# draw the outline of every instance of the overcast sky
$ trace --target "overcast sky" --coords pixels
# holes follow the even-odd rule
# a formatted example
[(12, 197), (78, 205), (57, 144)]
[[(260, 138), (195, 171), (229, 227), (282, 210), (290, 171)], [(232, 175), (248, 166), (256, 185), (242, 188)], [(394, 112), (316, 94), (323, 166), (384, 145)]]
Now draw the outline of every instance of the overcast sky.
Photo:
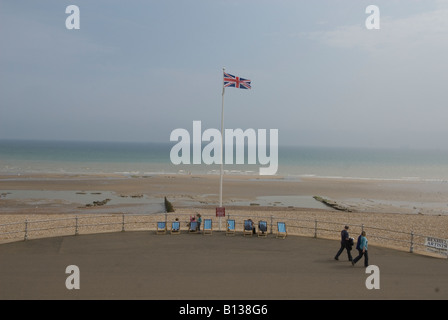
[[(170, 132), (179, 127), (192, 132), (192, 120), (201, 120), (203, 129), (220, 127), (222, 79), (222, 67), (232, 74), (252, 80), (252, 90), (225, 89), (225, 128), (279, 129), (279, 145), (322, 146), (410, 147), (448, 148), (448, 2), (437, 0), (343, 0), (339, 1), (259, 0), (199, 0), (117, 1), (106, 0), (30, 1), (0, 0), (0, 139), (36, 139), (170, 142)], [(368, 30), (365, 25), (366, 6), (376, 4), (380, 10), (380, 30)], [(66, 7), (73, 4), (80, 8), (80, 30), (66, 29)]]

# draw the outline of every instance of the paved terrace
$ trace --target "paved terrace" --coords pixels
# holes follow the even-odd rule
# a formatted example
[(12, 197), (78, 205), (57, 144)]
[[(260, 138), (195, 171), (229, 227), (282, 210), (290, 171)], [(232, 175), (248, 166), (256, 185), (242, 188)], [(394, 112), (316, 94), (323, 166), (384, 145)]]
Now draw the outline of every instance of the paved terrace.
[[(234, 236), (226, 236), (224, 232), (215, 232), (211, 235), (193, 234), (167, 235), (156, 235), (154, 231), (119, 232), (57, 237), (0, 244), (0, 299), (252, 299), (429, 299), (448, 299), (448, 260), (371, 246), (369, 251), (370, 263), (380, 267), (380, 289), (368, 290), (365, 285), (367, 277), (362, 259), (354, 268), (348, 261), (345, 252), (337, 262), (333, 258), (339, 247), (338, 241), (295, 236), (279, 239), (270, 234), (267, 238), (245, 237), (239, 232)], [(77, 265), (80, 270), (80, 290), (68, 290), (64, 284), (69, 275), (64, 272), (68, 265)]]

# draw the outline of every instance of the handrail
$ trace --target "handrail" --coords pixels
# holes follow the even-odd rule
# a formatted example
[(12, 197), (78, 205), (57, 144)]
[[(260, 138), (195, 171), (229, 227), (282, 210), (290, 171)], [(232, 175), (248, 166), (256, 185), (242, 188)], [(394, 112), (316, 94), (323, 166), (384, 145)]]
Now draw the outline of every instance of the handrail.
[[(182, 227), (182, 222), (188, 223), (191, 213), (162, 213), (140, 214), (124, 214), (112, 214), (96, 216), (94, 215), (78, 215), (74, 217), (69, 217), (50, 219), (29, 220), (0, 224), (0, 241), (11, 240), (8, 236), (15, 234), (23, 234), (23, 239), (28, 241), (30, 233), (53, 230), (59, 230), (74, 229), (73, 234), (78, 235), (80, 230), (93, 227), (101, 227), (121, 225), (121, 231), (132, 230), (132, 225), (141, 224), (149, 224), (144, 230), (155, 230), (156, 221), (168, 221), (168, 216), (174, 220), (174, 216), (178, 217), (185, 216), (185, 220), (180, 221)], [(251, 218), (255, 220), (259, 218), (268, 221), (268, 233), (274, 233), (274, 222), (292, 222), (292, 224), (287, 224), (288, 234), (303, 235), (303, 232), (294, 229), (307, 229), (314, 232), (314, 237), (316, 238), (323, 233), (334, 233), (333, 238), (339, 239), (339, 228), (332, 228), (331, 225), (344, 225), (344, 223), (333, 221), (325, 221), (314, 219), (307, 219), (282, 217), (278, 217), (271, 215), (253, 217), (249, 215), (244, 215), (228, 214), (225, 219), (234, 219), (236, 226), (245, 219)], [(383, 235), (378, 235), (374, 233), (369, 235), (369, 239), (393, 241), (409, 247), (409, 252), (414, 252), (415, 246), (424, 246), (424, 244), (415, 242), (415, 239), (428, 237), (427, 235), (415, 234), (412, 230), (409, 232), (359, 224), (351, 224), (352, 227), (361, 228), (361, 230), (380, 230)], [(401, 235), (401, 238), (384, 236), (384, 233), (389, 233)], [(203, 218), (214, 217), (214, 214), (202, 214)], [(83, 223), (86, 219), (93, 219), (98, 222)], [(86, 231), (86, 233), (93, 233), (100, 232), (100, 230), (95, 230), (91, 232)], [(12, 226), (14, 230), (9, 230)], [(114, 231), (109, 229), (105, 231)], [(295, 232), (291, 231), (292, 228)]]

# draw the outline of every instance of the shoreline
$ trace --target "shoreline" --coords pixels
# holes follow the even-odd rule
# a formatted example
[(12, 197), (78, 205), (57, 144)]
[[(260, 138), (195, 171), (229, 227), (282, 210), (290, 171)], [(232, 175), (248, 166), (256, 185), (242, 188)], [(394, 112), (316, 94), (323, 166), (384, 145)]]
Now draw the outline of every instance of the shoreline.
[[(317, 209), (325, 208), (316, 199), (322, 199), (353, 212), (362, 212), (437, 215), (448, 215), (448, 183), (437, 181), (385, 180), (309, 177), (294, 178), (279, 176), (237, 175), (224, 175), (223, 192), (223, 205), (228, 206), (232, 205), (286, 207)], [(1, 212), (7, 211), (11, 213), (16, 208), (27, 208), (24, 204), (25, 195), (17, 195), (14, 201), (12, 193), (30, 193), (30, 197), (45, 200), (43, 191), (65, 194), (60, 196), (60, 201), (49, 202), (49, 207), (64, 207), (64, 203), (73, 202), (71, 198), (64, 198), (68, 192), (80, 193), (84, 192), (113, 194), (117, 197), (123, 196), (130, 197), (136, 195), (144, 196), (147, 204), (157, 203), (166, 196), (176, 206), (218, 205), (219, 176), (209, 175), (160, 174), (148, 176), (125, 176), (118, 174), (33, 174), (10, 175), (0, 174), (0, 206)], [(69, 205), (65, 207), (72, 210), (77, 206)], [(78, 201), (78, 207), (87, 204)], [(99, 195), (97, 201), (103, 201), (104, 199)], [(119, 200), (111, 204), (122, 204)]]
[[(223, 204), (226, 209), (226, 217), (236, 218), (240, 225), (244, 216), (257, 221), (262, 218), (271, 221), (286, 220), (290, 234), (312, 236), (315, 221), (319, 221), (319, 237), (338, 240), (340, 230), (346, 224), (351, 225), (350, 234), (354, 238), (364, 225), (373, 244), (405, 250), (411, 234), (415, 234), (415, 244), (424, 249), (424, 235), (448, 240), (448, 223), (447, 204), (444, 200), (448, 194), (448, 184), (433, 182), (352, 181), (308, 177), (297, 180), (287, 179), (279, 180), (278, 176), (261, 177), (235, 176), (224, 176)], [(186, 224), (189, 216), (198, 213), (217, 222), (215, 211), (218, 202), (219, 180), (217, 176), (203, 175), (157, 175), (145, 177), (125, 177), (114, 175), (75, 175), (58, 174), (54, 175), (23, 175), (15, 179), (0, 174), (0, 235), (0, 243), (8, 242), (10, 237), (23, 237), (23, 226), (27, 219), (31, 224), (30, 230), (38, 228), (30, 234), (30, 239), (71, 234), (74, 229), (74, 217), (88, 221), (92, 225), (81, 228), (81, 233), (120, 231), (122, 218), (126, 215), (126, 220), (136, 220), (136, 230), (155, 230), (156, 222), (165, 216), (163, 202), (165, 195), (174, 206), (175, 212), (169, 214), (169, 222), (178, 216)], [(350, 209), (346, 211), (336, 210), (315, 200), (313, 196), (319, 196)], [(48, 229), (48, 224), (39, 225), (39, 221), (54, 220), (64, 224), (62, 229)], [(397, 245), (383, 239), (385, 235), (399, 238)], [(98, 206), (85, 206), (93, 202), (105, 203)], [(309, 207), (302, 205), (305, 201), (313, 201)], [(111, 201), (104, 201), (107, 196)], [(318, 208), (316, 204), (324, 206)]]
[[(77, 172), (51, 172), (41, 171), (19, 172), (0, 172), (0, 181), (11, 180), (19, 180), (24, 178), (31, 179), (64, 179), (68, 178), (72, 179), (77, 178), (87, 179), (110, 178), (110, 179), (147, 178), (157, 176), (173, 176), (182, 177), (186, 176), (193, 177), (220, 177), (220, 170), (210, 170), (207, 172), (195, 172), (184, 170), (172, 171), (174, 172), (160, 171), (148, 171), (143, 172), (139, 171), (107, 172), (87, 172), (83, 171)], [(311, 180), (328, 180), (354, 182), (358, 181), (375, 182), (388, 182), (405, 183), (409, 182), (426, 183), (448, 183), (448, 179), (440, 178), (423, 178), (418, 176), (388, 177), (372, 177), (327, 175), (305, 174), (295, 174), (289, 173), (285, 174), (265, 175), (260, 175), (254, 171), (228, 170), (224, 169), (224, 176), (233, 179), (246, 179), (263, 181), (284, 181)]]
[[(317, 219), (342, 226), (347, 223), (355, 225), (365, 224), (383, 230), (394, 229), (448, 239), (448, 208), (447, 204), (448, 184), (436, 182), (397, 181), (371, 181), (327, 179), (308, 177), (300, 179), (281, 179), (277, 176), (243, 176), (224, 176), (223, 201), (227, 215), (238, 215), (251, 216), (268, 215), (276, 218), (313, 220)], [(214, 175), (157, 175), (145, 177), (125, 177), (117, 175), (91, 175), (41, 174), (39, 175), (22, 175), (13, 179), (7, 175), (0, 175), (0, 225), (30, 219), (48, 219), (52, 217), (118, 215), (126, 214), (135, 215), (143, 214), (156, 216), (164, 210), (163, 201), (166, 196), (179, 214), (199, 212), (204, 215), (214, 216), (219, 197), (219, 178)], [(326, 206), (312, 197), (322, 197), (350, 210), (340, 211)], [(97, 206), (87, 204), (101, 203)]]

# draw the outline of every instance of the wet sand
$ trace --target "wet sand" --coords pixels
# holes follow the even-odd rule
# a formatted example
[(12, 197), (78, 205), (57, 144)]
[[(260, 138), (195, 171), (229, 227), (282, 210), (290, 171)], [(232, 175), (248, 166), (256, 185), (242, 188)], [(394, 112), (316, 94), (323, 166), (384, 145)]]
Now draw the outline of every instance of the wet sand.
[[(333, 201), (353, 212), (393, 213), (433, 215), (448, 215), (448, 183), (444, 182), (430, 181), (358, 180), (308, 177), (292, 179), (282, 177), (236, 176), (224, 176), (223, 193), (224, 206), (239, 205), (255, 205), (320, 209), (323, 205), (311, 200), (314, 195)], [(219, 176), (215, 175), (200, 176), (184, 175), (162, 175), (131, 177), (116, 175), (52, 175), (0, 176), (0, 213), (40, 213), (43, 207), (50, 213), (70, 212), (74, 213), (89, 202), (77, 202), (64, 196), (59, 199), (33, 199), (31, 194), (29, 200), (22, 194), (26, 191), (39, 191), (58, 192), (69, 191), (75, 194), (89, 193), (98, 195), (98, 202), (108, 196), (100, 193), (114, 193), (116, 197), (128, 200), (133, 197), (137, 201), (115, 202), (118, 206), (108, 203), (108, 208), (137, 205), (138, 196), (144, 196), (148, 203), (159, 203), (165, 196), (177, 206), (185, 206), (218, 205), (219, 193)], [(20, 191), (20, 199), (15, 199), (14, 194)]]

